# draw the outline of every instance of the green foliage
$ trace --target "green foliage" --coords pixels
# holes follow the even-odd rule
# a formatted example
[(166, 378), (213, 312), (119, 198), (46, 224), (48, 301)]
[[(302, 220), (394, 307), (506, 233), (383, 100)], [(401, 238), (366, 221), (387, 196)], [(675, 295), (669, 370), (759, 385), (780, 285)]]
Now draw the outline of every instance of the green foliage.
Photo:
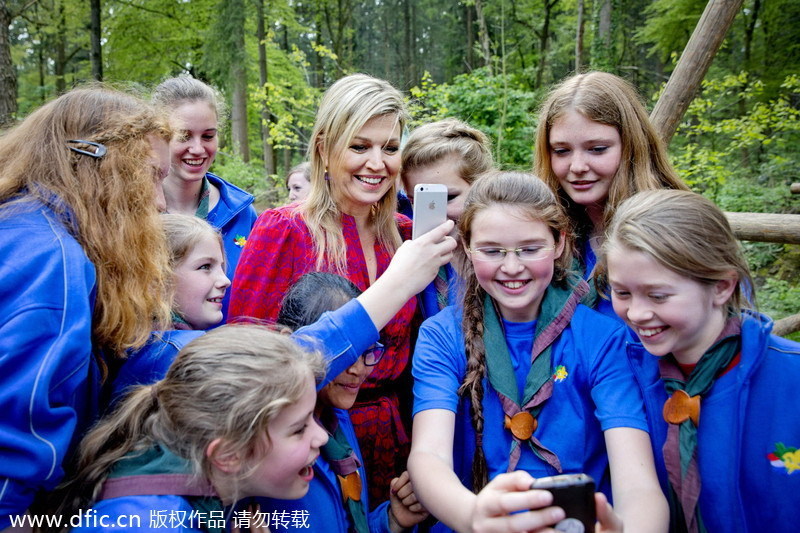
[[(707, 194), (716, 201), (724, 200), (722, 190), (727, 183), (736, 184), (735, 178), (744, 179), (751, 184), (774, 187), (788, 187), (789, 182), (800, 173), (800, 110), (792, 103), (800, 91), (800, 77), (792, 74), (786, 78), (777, 97), (767, 101), (762, 100), (764, 86), (760, 81), (750, 79), (747, 73), (725, 75), (718, 79), (710, 79), (703, 82), (701, 95), (690, 104), (671, 147), (674, 164), (689, 185)], [(741, 197), (738, 192), (732, 196)]]
[(493, 143), (495, 160), (501, 167), (530, 169), (532, 165), (533, 134), (535, 127), (535, 108), (536, 94), (522, 88), (513, 79), (506, 83), (501, 76), (490, 76), (485, 68), (454, 77), (451, 83), (437, 84), (430, 80), (430, 76), (426, 73), (419, 85), (410, 89), (411, 99), (412, 127), (428, 122), (450, 117), (456, 117), (479, 129), (488, 135)]

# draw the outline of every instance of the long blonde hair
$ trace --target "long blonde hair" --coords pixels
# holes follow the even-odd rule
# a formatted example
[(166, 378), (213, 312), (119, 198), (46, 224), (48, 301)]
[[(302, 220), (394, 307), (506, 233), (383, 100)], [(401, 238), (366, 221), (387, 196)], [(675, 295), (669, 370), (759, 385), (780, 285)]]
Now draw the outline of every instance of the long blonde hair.
[(565, 113), (573, 109), (591, 121), (614, 127), (620, 135), (621, 145), (620, 165), (611, 183), (604, 211), (604, 226), (608, 225), (611, 217), (620, 203), (639, 191), (664, 188), (688, 190), (669, 162), (665, 146), (650, 122), (639, 95), (629, 82), (613, 74), (596, 71), (570, 77), (564, 80), (553, 89), (541, 106), (535, 138), (535, 153), (534, 172), (554, 190), (577, 226), (577, 233), (582, 237), (591, 232), (591, 225), (582, 206), (574, 204), (562, 188), (552, 168), (550, 139), (550, 132), (554, 122)]
[[(483, 175), (475, 181), (466, 198), (463, 214), (459, 220), (459, 229), (462, 236), (462, 247), (457, 253), (466, 254), (464, 247), (469, 246), (474, 220), (479, 213), (495, 205), (517, 208), (532, 220), (542, 221), (550, 230), (556, 244), (564, 240), (563, 253), (554, 263), (553, 284), (566, 280), (572, 259), (572, 245), (567, 216), (559, 205), (552, 190), (541, 180), (529, 173), (493, 171)], [(470, 399), (472, 422), (476, 437), (476, 445), (473, 460), (473, 490), (478, 493), (488, 480), (488, 469), (482, 445), (483, 431), (483, 379), (487, 376), (486, 352), (483, 340), (484, 326), (484, 299), (487, 293), (479, 284), (471, 261), (462, 258), (464, 283), (463, 296), (463, 332), (467, 362), (466, 374), (458, 391), (459, 395)]]
[[(169, 140), (170, 132), (164, 117), (139, 98), (108, 88), (94, 86), (73, 90), (46, 104), (0, 138), (0, 217), (12, 216), (25, 198), (35, 198), (51, 208), (67, 230), (83, 248), (96, 271), (97, 293), (92, 322), (93, 343), (100, 349), (119, 355), (126, 349), (144, 344), (156, 323), (168, 323), (170, 305), (168, 294), (169, 271), (167, 250), (155, 202), (154, 190), (158, 171), (147, 164), (152, 148), (149, 135)], [(68, 148), (90, 149), (89, 145), (67, 144), (75, 139), (101, 143), (108, 149), (100, 159), (77, 153)]]
[(324, 362), (320, 353), (303, 351), (291, 338), (259, 325), (239, 324), (219, 327), (190, 342), (181, 350), (163, 380), (151, 385), (137, 387), (82, 440), (78, 454), (76, 474), (58, 489), (59, 513), (66, 517), (90, 506), (96, 501), (106, 477), (114, 464), (128, 454), (145, 451), (156, 444), (187, 460), (197, 478), (211, 479), (213, 467), (205, 451), (214, 439), (223, 439), (230, 452), (245, 458), (246, 468), (236, 475), (237, 481), (248, 477), (269, 451), (262, 446), (270, 424), (285, 407), (302, 397), (309, 375), (320, 381), (324, 374)]
[(705, 285), (712, 285), (721, 280), (728, 279), (733, 271), (738, 281), (734, 291), (726, 306), (728, 315), (738, 314), (741, 309), (755, 307), (754, 285), (746, 259), (725, 215), (714, 203), (699, 194), (687, 191), (662, 190), (640, 192), (621, 204), (613, 218), (597, 264), (598, 282), (601, 288), (607, 290), (607, 256), (609, 249), (620, 246), (647, 254), (660, 264), (679, 275)]
[[(401, 93), (387, 82), (364, 74), (354, 74), (340, 79), (327, 90), (321, 101), (308, 149), (308, 158), (311, 163), (311, 189), (308, 197), (298, 208), (298, 213), (302, 213), (311, 234), (316, 250), (316, 269), (323, 269), (326, 264), (333, 266), (341, 275), (347, 273), (346, 247), (342, 233), (341, 213), (332, 196), (329, 182), (325, 178), (326, 171), (325, 160), (332, 162), (341, 161), (352, 139), (371, 118), (382, 116), (395, 116), (402, 132), (408, 118), (405, 104)], [(370, 220), (378, 241), (392, 253), (401, 245), (401, 238), (394, 219), (397, 205), (397, 185), (395, 180), (383, 198), (371, 209)]]

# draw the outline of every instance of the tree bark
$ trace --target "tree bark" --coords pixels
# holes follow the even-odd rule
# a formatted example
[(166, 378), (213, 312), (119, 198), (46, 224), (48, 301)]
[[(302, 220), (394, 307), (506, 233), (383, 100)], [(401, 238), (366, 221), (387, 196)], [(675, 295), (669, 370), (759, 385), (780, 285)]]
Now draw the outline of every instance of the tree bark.
[(668, 145), (677, 128), (679, 122), (695, 95), (737, 13), (742, 6), (743, 0), (710, 0), (706, 7), (665, 88), (650, 116), (652, 123), (664, 141)]
[(725, 212), (726, 216), (736, 237), (741, 240), (761, 242), (771, 242), (789, 244), (800, 244), (800, 215), (788, 214), (749, 213)]
[(800, 331), (800, 314), (797, 314), (775, 321), (772, 333), (778, 336), (784, 337), (795, 332)]
[(584, 33), (584, 0), (578, 0), (577, 7), (577, 25), (576, 34), (575, 57), (575, 71), (580, 73), (583, 63), (583, 51), (584, 45), (583, 41)]
[(263, 156), (265, 171), (267, 176), (275, 174), (275, 164), (274, 151), (270, 136), (271, 115), (269, 106), (268, 71), (268, 65), (266, 45), (266, 17), (263, 0), (256, 0), (257, 18), (257, 31), (259, 63), (260, 84), (264, 93), (264, 101), (261, 110), (261, 127), (263, 147)]
[(545, 10), (544, 19), (541, 31), (539, 34), (539, 61), (536, 72), (535, 85), (538, 89), (543, 83), (544, 72), (547, 61), (547, 53), (549, 45), (550, 25), (553, 9), (559, 0), (545, 0), (544, 5)]
[(479, 29), (479, 36), (483, 54), (484, 64), (488, 69), (490, 75), (492, 75), (493, 70), (491, 62), (491, 56), (490, 43), (486, 21), (483, 12), (481, 0), (475, 0), (476, 16), (477, 14)]
[(91, 28), (91, 48), (90, 53), (92, 77), (98, 81), (103, 81), (103, 70), (102, 59), (101, 38), (102, 34), (101, 17), (101, 4), (100, 0), (90, 0)]
[(227, 9), (231, 10), (227, 15), (232, 17), (233, 23), (232, 28), (234, 33), (232, 41), (234, 46), (234, 50), (231, 56), (231, 62), (230, 69), (232, 93), (232, 137), (234, 149), (241, 157), (243, 161), (249, 162), (250, 157), (248, 141), (247, 106), (247, 73), (245, 64), (244, 19), (244, 6), (242, 1), (229, 2)]
[(14, 121), (17, 110), (17, 74), (11, 58), (11, 49), (9, 28), (13, 18), (7, 2), (4, 0), (0, 2), (0, 128), (10, 125)]

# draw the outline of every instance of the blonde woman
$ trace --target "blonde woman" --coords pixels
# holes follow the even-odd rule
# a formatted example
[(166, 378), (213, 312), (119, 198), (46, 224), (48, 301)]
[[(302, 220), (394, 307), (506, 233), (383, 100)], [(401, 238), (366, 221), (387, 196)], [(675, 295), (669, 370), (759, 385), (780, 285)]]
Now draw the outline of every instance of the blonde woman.
[[(304, 202), (267, 211), (259, 217), (240, 261), (232, 289), (231, 317), (276, 320), (284, 293), (301, 275), (313, 271), (323, 271), (341, 274), (364, 291), (384, 273), (401, 242), (410, 237), (411, 221), (396, 212), (396, 180), (400, 166), (400, 142), (407, 115), (402, 95), (385, 81), (361, 74), (341, 78), (327, 90), (320, 105), (308, 154), (311, 165), (311, 193)], [(383, 329), (381, 342), (386, 346), (386, 353), (364, 385), (357, 401), (350, 413), (363, 447), (372, 504), (376, 505), (386, 500), (390, 481), (403, 472), (409, 447), (407, 420), (411, 407), (398, 396), (398, 380), (403, 377), (409, 362), (411, 325), (417, 304), (412, 297)]]
[(164, 204), (159, 185), (168, 169), (167, 142), (170, 134), (161, 116), (146, 103), (127, 94), (103, 88), (79, 88), (43, 106), (0, 138), (0, 273), (0, 413), (0, 531), (10, 525), (9, 516), (25, 514), (37, 492), (51, 490), (63, 477), (62, 464), (75, 439), (91, 424), (98, 411), (101, 385), (107, 367), (128, 348), (144, 344), (155, 322), (164, 324), (169, 320), (168, 255), (155, 204)]

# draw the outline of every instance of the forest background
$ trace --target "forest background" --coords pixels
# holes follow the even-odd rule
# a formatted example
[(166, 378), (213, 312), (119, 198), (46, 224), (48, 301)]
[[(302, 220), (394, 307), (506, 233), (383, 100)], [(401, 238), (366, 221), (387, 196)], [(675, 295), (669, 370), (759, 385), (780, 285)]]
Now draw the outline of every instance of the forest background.
[[(92, 79), (148, 90), (165, 78), (186, 72), (219, 88), (228, 104), (230, 120), (222, 127), (221, 148), (212, 171), (256, 194), (260, 209), (285, 202), (284, 176), (289, 167), (303, 160), (318, 100), (326, 87), (343, 75), (363, 71), (388, 80), (407, 94), (413, 115), (412, 126), (454, 115), (490, 135), (496, 160), (501, 168), (530, 170), (537, 106), (552, 84), (578, 70), (601, 69), (626, 77), (639, 89), (649, 109), (654, 105), (704, 9), (705, 0), (13, 0), (0, 0), (0, 126), (10, 124), (61, 92)], [(684, 181), (728, 212), (800, 213), (800, 196), (790, 194), (789, 185), (800, 177), (800, 0), (745, 0), (697, 95), (670, 142), (670, 156)], [(757, 282), (760, 309), (776, 318), (800, 312), (800, 245), (744, 242)]]

